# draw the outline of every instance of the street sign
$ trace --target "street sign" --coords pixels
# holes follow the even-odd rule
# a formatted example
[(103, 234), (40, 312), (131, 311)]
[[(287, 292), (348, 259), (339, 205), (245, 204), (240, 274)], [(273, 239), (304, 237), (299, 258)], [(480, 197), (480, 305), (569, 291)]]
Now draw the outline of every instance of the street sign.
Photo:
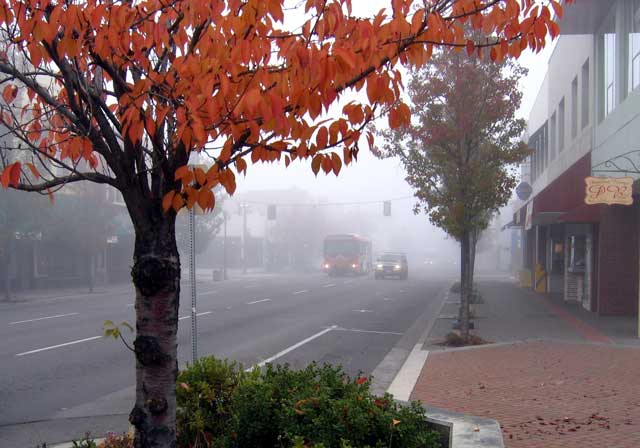
[(634, 179), (631, 177), (588, 177), (584, 179), (586, 184), (585, 193), (585, 203), (589, 205), (598, 204), (604, 204), (611, 205), (613, 204), (628, 205), (633, 205), (633, 183)]
[(532, 193), (533, 190), (531, 185), (527, 182), (521, 182), (516, 188), (516, 194), (520, 200), (526, 201), (529, 198)]

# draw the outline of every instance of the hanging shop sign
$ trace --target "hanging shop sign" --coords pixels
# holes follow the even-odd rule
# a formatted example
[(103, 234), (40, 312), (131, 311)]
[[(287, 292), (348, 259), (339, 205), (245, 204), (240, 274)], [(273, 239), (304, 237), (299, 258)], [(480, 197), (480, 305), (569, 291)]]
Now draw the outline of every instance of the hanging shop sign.
[(631, 177), (587, 177), (585, 180), (586, 187), (585, 196), (585, 203), (589, 205), (600, 204), (608, 204), (633, 205), (633, 183), (634, 179)]

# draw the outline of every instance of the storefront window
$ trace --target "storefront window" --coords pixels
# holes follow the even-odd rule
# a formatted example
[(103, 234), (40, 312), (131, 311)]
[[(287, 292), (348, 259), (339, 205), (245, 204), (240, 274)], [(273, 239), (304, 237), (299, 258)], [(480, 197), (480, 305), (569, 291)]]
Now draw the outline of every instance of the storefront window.
[(615, 68), (616, 62), (616, 41), (615, 18), (613, 17), (608, 20), (601, 36), (602, 40), (604, 71), (603, 75), (604, 85), (604, 115), (606, 116), (615, 108), (616, 72)]
[(629, 83), (628, 87), (629, 93), (640, 86), (640, 0), (633, 0), (632, 5), (631, 29), (629, 35), (629, 48), (628, 67), (629, 71), (628, 78)]

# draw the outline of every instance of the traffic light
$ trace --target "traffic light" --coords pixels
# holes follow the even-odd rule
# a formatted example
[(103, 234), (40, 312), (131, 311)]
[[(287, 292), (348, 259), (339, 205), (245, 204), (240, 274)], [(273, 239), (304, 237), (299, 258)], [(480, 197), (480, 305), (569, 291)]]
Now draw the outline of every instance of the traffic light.
[(267, 212), (267, 219), (272, 221), (275, 220), (276, 220), (276, 205), (268, 205)]
[(384, 201), (383, 204), (383, 215), (386, 216), (391, 216), (391, 201)]

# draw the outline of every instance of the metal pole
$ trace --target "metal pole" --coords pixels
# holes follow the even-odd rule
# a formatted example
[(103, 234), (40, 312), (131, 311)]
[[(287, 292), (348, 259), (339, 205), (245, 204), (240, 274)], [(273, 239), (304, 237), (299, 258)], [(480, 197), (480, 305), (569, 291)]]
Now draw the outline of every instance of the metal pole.
[(223, 211), (224, 225), (224, 230), (223, 251), (223, 279), (227, 281), (227, 216), (225, 211)]
[(189, 212), (189, 222), (190, 244), (190, 255), (189, 259), (191, 295), (191, 325), (192, 347), (192, 361), (194, 364), (197, 359), (197, 340), (196, 291), (196, 278), (195, 271), (196, 267), (195, 260), (195, 213), (193, 207)]

